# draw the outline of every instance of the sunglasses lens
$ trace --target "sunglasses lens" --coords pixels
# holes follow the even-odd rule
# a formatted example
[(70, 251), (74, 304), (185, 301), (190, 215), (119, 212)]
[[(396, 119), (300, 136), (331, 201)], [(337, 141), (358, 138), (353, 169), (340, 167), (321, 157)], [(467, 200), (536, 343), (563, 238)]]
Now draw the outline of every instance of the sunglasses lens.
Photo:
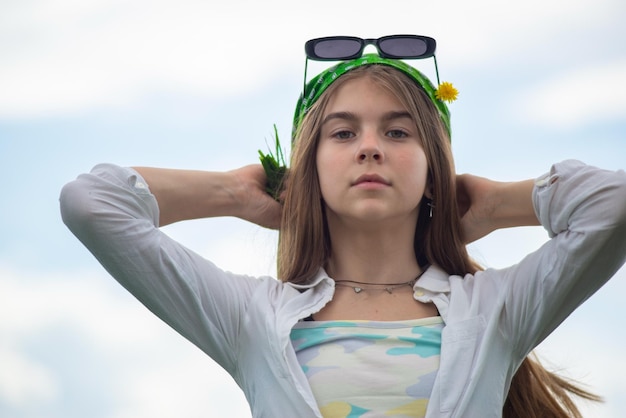
[(354, 39), (331, 39), (327, 40), (321, 40), (314, 45), (313, 51), (318, 59), (344, 59), (358, 54), (361, 49), (361, 41)]
[(424, 56), (428, 51), (428, 45), (424, 39), (404, 37), (390, 37), (385, 39), (381, 39), (378, 45), (381, 51), (389, 57), (392, 58), (416, 58)]

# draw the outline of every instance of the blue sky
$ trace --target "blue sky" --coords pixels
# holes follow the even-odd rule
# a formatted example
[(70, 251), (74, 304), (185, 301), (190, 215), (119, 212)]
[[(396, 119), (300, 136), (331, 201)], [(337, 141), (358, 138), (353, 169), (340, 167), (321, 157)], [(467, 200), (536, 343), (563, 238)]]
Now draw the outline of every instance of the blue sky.
[[(302, 85), (305, 40), (334, 33), (373, 37), (396, 33), (419, 33), (437, 38), (440, 76), (460, 89), (460, 99), (451, 105), (454, 153), (458, 170), (501, 180), (518, 180), (540, 176), (554, 162), (572, 157), (610, 169), (626, 169), (626, 54), (625, 3), (619, 0), (529, 1), (517, 4), (494, 1), (398, 1), (384, 3), (322, 0), (312, 3), (236, 0), (218, 6), (206, 1), (99, 0), (84, 2), (73, 0), (5, 0), (0, 6), (0, 169), (3, 193), (0, 209), (0, 416), (10, 418), (61, 418), (96, 417), (109, 418), (250, 416), (244, 397), (230, 378), (202, 353), (164, 325), (117, 285), (61, 223), (57, 199), (61, 186), (100, 162), (214, 170), (225, 170), (257, 161), (257, 150), (270, 140), (274, 122), (285, 139), (289, 135), (293, 108)], [(607, 399), (604, 405), (582, 407), (592, 417), (617, 418), (626, 413), (625, 386), (626, 315), (621, 312), (626, 286), (626, 272), (624, 268), (537, 349), (548, 366), (584, 382)], [(276, 233), (228, 217), (166, 226), (167, 232), (225, 269), (258, 275), (274, 272)], [(548, 239), (540, 227), (498, 232), (470, 246), (472, 254), (487, 266), (501, 267), (514, 263)], [(432, 77), (432, 60), (413, 63)], [(309, 64), (310, 75), (325, 68), (325, 64)]]

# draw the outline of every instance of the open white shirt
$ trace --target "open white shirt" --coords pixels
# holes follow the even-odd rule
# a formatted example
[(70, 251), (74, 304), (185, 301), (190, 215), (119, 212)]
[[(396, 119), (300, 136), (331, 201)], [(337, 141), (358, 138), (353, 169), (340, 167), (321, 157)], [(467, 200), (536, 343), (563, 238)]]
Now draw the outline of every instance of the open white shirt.
[[(112, 276), (155, 314), (205, 352), (231, 374), (247, 397), (254, 417), (321, 417), (306, 377), (298, 362), (289, 338), (290, 332), (296, 322), (318, 311), (334, 296), (334, 282), (323, 269), (305, 286), (286, 284), (269, 277), (250, 277), (226, 272), (169, 237), (158, 228), (159, 208), (145, 181), (134, 170), (110, 165), (100, 165), (64, 187), (60, 197), (64, 222), (97, 258)], [(532, 196), (536, 214), (552, 239), (517, 264), (505, 269), (490, 269), (466, 276), (451, 276), (436, 266), (430, 267), (414, 286), (418, 301), (435, 303), (444, 322), (439, 369), (427, 409), (427, 417), (487, 418), (500, 416), (512, 377), (524, 358), (577, 307), (603, 285), (623, 265), (626, 255), (626, 173), (596, 169), (576, 161), (566, 161), (553, 166), (550, 172), (537, 180)]]

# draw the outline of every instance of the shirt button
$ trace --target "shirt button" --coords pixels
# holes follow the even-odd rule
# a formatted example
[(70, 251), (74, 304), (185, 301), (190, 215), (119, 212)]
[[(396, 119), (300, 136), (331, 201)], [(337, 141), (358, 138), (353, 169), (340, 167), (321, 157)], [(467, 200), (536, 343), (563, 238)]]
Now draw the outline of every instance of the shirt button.
[(415, 291), (414, 294), (414, 296), (419, 297), (424, 296), (424, 292), (422, 291)]

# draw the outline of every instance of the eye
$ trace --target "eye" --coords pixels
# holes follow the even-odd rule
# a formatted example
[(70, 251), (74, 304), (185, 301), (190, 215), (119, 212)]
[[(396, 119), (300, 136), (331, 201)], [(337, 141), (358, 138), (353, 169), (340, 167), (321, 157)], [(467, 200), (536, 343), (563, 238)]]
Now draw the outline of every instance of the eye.
[(348, 130), (341, 130), (332, 134), (332, 137), (337, 139), (340, 140), (346, 140), (350, 139), (354, 137), (354, 133)]
[(400, 129), (391, 129), (385, 134), (389, 137), (393, 139), (403, 139), (409, 136), (408, 132), (405, 131)]

